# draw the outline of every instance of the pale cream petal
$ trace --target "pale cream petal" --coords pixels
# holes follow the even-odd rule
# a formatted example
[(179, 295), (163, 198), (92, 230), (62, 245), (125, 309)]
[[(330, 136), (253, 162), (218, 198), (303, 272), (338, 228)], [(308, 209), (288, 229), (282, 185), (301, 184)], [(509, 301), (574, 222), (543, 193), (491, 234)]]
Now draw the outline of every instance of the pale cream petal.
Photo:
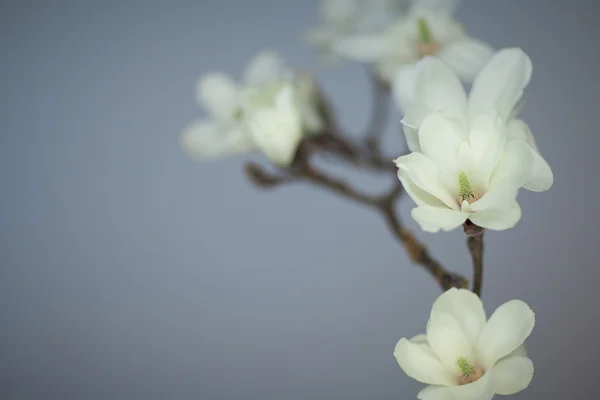
[(237, 84), (228, 76), (222, 73), (214, 72), (201, 76), (197, 81), (197, 101), (206, 108), (213, 118), (220, 122), (225, 123), (232, 122), (236, 111), (240, 105), (241, 96), (241, 91)]
[(451, 288), (437, 298), (432, 307), (431, 313), (441, 313), (451, 315), (460, 325), (469, 343), (475, 343), (486, 322), (486, 316), (483, 305), (479, 297), (470, 290)]
[(188, 125), (182, 132), (180, 140), (182, 147), (186, 154), (192, 158), (197, 160), (210, 159), (217, 157), (235, 154), (249, 151), (254, 149), (254, 145), (250, 136), (246, 130), (240, 125), (234, 125), (227, 128), (223, 128), (211, 121), (198, 121)]
[(528, 357), (511, 357), (499, 361), (493, 368), (493, 378), (494, 390), (497, 394), (504, 395), (511, 395), (520, 392), (528, 387), (534, 375), (534, 368), (533, 363)]
[(493, 54), (493, 49), (485, 43), (469, 37), (466, 37), (450, 43), (439, 51), (436, 56), (449, 65), (456, 74), (465, 82), (472, 82)]
[(446, 369), (438, 359), (433, 356), (432, 352), (427, 350), (425, 345), (412, 343), (403, 337), (397, 344), (394, 351), (394, 356), (402, 370), (410, 377), (425, 384), (442, 385), (449, 385), (453, 383), (453, 377), (450, 372)]
[(501, 209), (486, 209), (482, 211), (474, 212), (469, 218), (471, 222), (481, 227), (493, 230), (504, 230), (513, 228), (517, 224), (521, 217), (522, 213), (520, 206), (515, 200), (508, 207)]
[(473, 350), (473, 346), (467, 338), (460, 324), (452, 314), (440, 313), (432, 312), (427, 327), (427, 342), (444, 366), (456, 376), (461, 376), (461, 371), (457, 362), (460, 358), (464, 358), (473, 363), (475, 362)]
[(469, 217), (471, 213), (445, 208), (426, 206), (420, 206), (411, 210), (411, 216), (421, 227), (425, 232), (435, 233), (440, 230), (449, 231), (457, 228), (463, 224)]
[(458, 152), (461, 145), (465, 140), (466, 135), (462, 126), (456, 122), (443, 117), (441, 113), (435, 112), (425, 118), (419, 130), (418, 134), (421, 151), (424, 155), (435, 163), (441, 171), (458, 177)]
[(506, 120), (521, 97), (524, 89), (529, 83), (532, 72), (532, 63), (528, 56), (519, 48), (508, 48), (496, 52), (475, 79), (469, 98), (469, 115), (471, 119), (478, 114), (497, 113), (502, 119)]
[(417, 395), (417, 399), (422, 400), (453, 400), (452, 393), (450, 389), (446, 386), (442, 386), (430, 385), (420, 391)]
[(505, 303), (498, 308), (490, 318), (483, 329), (477, 344), (477, 353), (479, 361), (483, 364), (485, 368), (490, 368), (501, 358), (509, 354), (524, 343), (524, 342), (531, 333), (535, 324), (535, 317), (534, 313), (528, 305), (520, 300), (512, 300)]
[(257, 54), (249, 63), (244, 73), (244, 80), (247, 84), (254, 85), (261, 85), (285, 78), (291, 71), (287, 68), (283, 59), (277, 52), (270, 50), (266, 50)]
[(493, 370), (488, 370), (485, 374), (476, 381), (472, 383), (468, 384), (449, 388), (452, 394), (452, 399), (469, 400), (491, 400), (494, 396), (494, 389)]

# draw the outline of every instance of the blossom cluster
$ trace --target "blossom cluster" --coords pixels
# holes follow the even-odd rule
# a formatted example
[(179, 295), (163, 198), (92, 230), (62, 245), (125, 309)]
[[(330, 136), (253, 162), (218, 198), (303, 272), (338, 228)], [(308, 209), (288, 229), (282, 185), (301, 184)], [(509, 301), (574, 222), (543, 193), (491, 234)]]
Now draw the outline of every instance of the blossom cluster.
[[(454, 16), (457, 0), (320, 0), (319, 25), (308, 29), (304, 36), (315, 48), (321, 60), (331, 67), (344, 61), (366, 62), (374, 73), (377, 83), (390, 92), (397, 108), (403, 115), (401, 122), (408, 152), (394, 159), (399, 182), (415, 204), (410, 214), (424, 231), (432, 233), (470, 226), (481, 230), (505, 230), (515, 227), (523, 214), (516, 197), (520, 188), (540, 193), (551, 188), (554, 179), (552, 170), (541, 154), (528, 124), (519, 117), (524, 101), (524, 92), (532, 77), (532, 61), (522, 49), (514, 47), (495, 50), (483, 41), (470, 36)], [(313, 75), (288, 66), (274, 50), (266, 50), (257, 54), (249, 63), (240, 82), (220, 72), (208, 72), (197, 81), (197, 99), (209, 115), (184, 127), (181, 137), (182, 148), (192, 158), (202, 160), (259, 150), (276, 167), (284, 171), (292, 168), (301, 142), (331, 129), (329, 117), (323, 109), (324, 97)], [(502, 305), (487, 319), (479, 294), (466, 289), (453, 288), (445, 292), (434, 302), (425, 334), (399, 341), (393, 354), (407, 375), (427, 385), (416, 397), (423, 400), (460, 399), (491, 399), (495, 394), (510, 395), (525, 389), (533, 377), (533, 364), (523, 347), (534, 326), (534, 313), (523, 301), (513, 300)], [(463, 84), (471, 85), (470, 94), (466, 93)]]

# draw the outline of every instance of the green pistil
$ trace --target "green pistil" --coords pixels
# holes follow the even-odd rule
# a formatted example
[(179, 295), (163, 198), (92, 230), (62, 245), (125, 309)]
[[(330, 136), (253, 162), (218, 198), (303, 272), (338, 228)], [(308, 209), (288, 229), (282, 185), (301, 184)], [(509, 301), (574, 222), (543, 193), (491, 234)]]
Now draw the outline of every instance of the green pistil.
[(462, 357), (459, 357), (456, 362), (461, 372), (464, 377), (468, 377), (472, 375), (475, 371), (474, 367), (466, 358)]
[(473, 195), (473, 190), (471, 185), (468, 179), (466, 174), (464, 172), (460, 172), (458, 177), (459, 181), (459, 197), (464, 200), (471, 198)]
[(418, 25), (419, 37), (420, 42), (426, 44), (432, 43), (433, 41), (433, 36), (426, 20), (422, 17), (420, 17), (417, 21)]

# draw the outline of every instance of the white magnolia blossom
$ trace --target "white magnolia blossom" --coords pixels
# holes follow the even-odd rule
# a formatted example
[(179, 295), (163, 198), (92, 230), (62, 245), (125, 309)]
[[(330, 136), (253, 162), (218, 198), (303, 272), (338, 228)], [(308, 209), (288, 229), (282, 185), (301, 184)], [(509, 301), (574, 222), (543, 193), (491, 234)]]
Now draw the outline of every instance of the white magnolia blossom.
[(533, 376), (534, 370), (532, 361), (528, 358), (523, 344), (532, 331), (535, 323), (535, 315), (527, 304), (519, 300), (511, 300), (498, 307), (488, 321), (480, 298), (469, 290), (453, 288), (444, 293), (434, 302), (425, 334), (410, 339), (402, 338), (395, 347), (394, 355), (403, 371), (410, 377), (430, 386), (422, 390), (417, 397), (421, 400), (491, 400), (495, 394), (508, 395), (514, 394), (527, 388)]
[[(207, 111), (210, 117), (189, 124), (182, 132), (181, 141), (184, 151), (194, 159), (207, 159), (252, 151), (257, 149), (262, 151), (271, 161), (281, 166), (288, 165), (302, 136), (319, 132), (324, 124), (317, 109), (317, 96), (315, 84), (312, 76), (294, 71), (287, 67), (280, 56), (272, 51), (265, 51), (260, 53), (249, 63), (244, 74), (244, 82), (241, 86), (228, 76), (219, 72), (208, 73), (199, 78), (197, 84), (197, 100)], [(272, 126), (268, 126), (265, 120), (266, 116), (274, 117)], [(257, 127), (266, 128), (261, 133)], [(299, 113), (297, 119), (292, 113)]]
[(325, 62), (332, 64), (338, 62), (339, 58), (333, 51), (337, 42), (346, 36), (358, 33), (377, 32), (386, 27), (406, 6), (409, 0), (319, 0), (319, 13), (320, 25), (309, 29), (306, 35), (306, 39), (315, 46)]
[(519, 105), (524, 89), (531, 79), (532, 65), (528, 56), (521, 49), (511, 48), (497, 52), (476, 78), (468, 99), (458, 77), (447, 64), (434, 57), (427, 57), (418, 64), (415, 82), (415, 104), (408, 109), (402, 122), (410, 154), (397, 158), (398, 177), (417, 206), (410, 213), (425, 231), (434, 232), (457, 228), (467, 220), (483, 228), (502, 230), (513, 227), (521, 218), (521, 210), (516, 200), (517, 192), (520, 187), (536, 192), (548, 190), (553, 185), (553, 172), (539, 152), (527, 123), (515, 118), (515, 106)]
[(404, 97), (400, 108), (405, 109), (411, 100), (410, 86), (413, 79), (414, 64), (424, 56), (433, 55), (443, 60), (466, 82), (470, 82), (483, 66), (493, 51), (488, 45), (467, 35), (460, 23), (451, 16), (456, 4), (452, 1), (416, 0), (407, 14), (396, 21), (381, 33), (356, 35), (337, 41), (335, 48), (340, 55), (361, 62), (373, 63), (377, 74), (387, 83), (396, 85), (398, 90), (403, 89), (403, 85), (409, 85), (408, 90), (399, 92)]

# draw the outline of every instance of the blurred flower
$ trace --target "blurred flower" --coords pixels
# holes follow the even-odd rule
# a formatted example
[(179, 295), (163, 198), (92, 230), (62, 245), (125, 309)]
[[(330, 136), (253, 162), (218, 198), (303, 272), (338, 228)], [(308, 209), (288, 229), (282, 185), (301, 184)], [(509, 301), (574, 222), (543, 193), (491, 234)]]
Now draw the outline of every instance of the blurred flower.
[(532, 70), (531, 60), (520, 49), (512, 48), (497, 52), (476, 78), (468, 100), (458, 77), (447, 64), (434, 57), (427, 57), (419, 63), (415, 80), (415, 102), (407, 111), (402, 122), (408, 146), (412, 153), (395, 160), (398, 170), (398, 177), (417, 206), (411, 214), (425, 231), (451, 230), (461, 225), (468, 219), (477, 226), (496, 230), (512, 228), (521, 218), (521, 210), (516, 200), (517, 190), (522, 187), (532, 191), (546, 191), (553, 185), (553, 174), (549, 166), (539, 153), (531, 132), (524, 122), (515, 118), (515, 106), (519, 104), (524, 89), (529, 82)]
[(394, 355), (403, 371), (412, 378), (429, 385), (418, 394), (418, 399), (425, 400), (456, 399), (481, 400), (491, 400), (495, 394), (508, 395), (514, 394), (527, 388), (533, 376), (534, 370), (533, 363), (527, 356), (523, 344), (532, 331), (535, 323), (535, 315), (527, 304), (519, 300), (512, 300), (500, 305), (487, 322), (483, 305), (478, 296), (468, 290), (453, 288), (444, 293), (434, 302), (425, 334), (410, 339), (402, 338), (396, 345)]
[(277, 84), (261, 88), (249, 88), (245, 94), (245, 109), (247, 113), (246, 121), (255, 144), (272, 163), (284, 167), (290, 165), (294, 158), (297, 148), (302, 136), (301, 116), (297, 104), (293, 87), (289, 84)]
[[(384, 81), (390, 84), (395, 80), (399, 86), (406, 83), (410, 86), (414, 76), (414, 63), (428, 55), (434, 55), (443, 60), (466, 82), (470, 82), (492, 54), (492, 50), (487, 44), (467, 36), (459, 22), (451, 16), (456, 5), (455, 1), (427, 0), (415, 0), (407, 15), (397, 20), (381, 33), (361, 34), (346, 37), (336, 42), (335, 49), (337, 53), (345, 57), (361, 62), (374, 63), (375, 70)], [(404, 100), (400, 105), (404, 110), (405, 104)], [(410, 99), (410, 92), (405, 95)]]
[(338, 63), (339, 57), (333, 51), (338, 40), (348, 35), (359, 33), (378, 32), (385, 28), (406, 6), (407, 0), (319, 0), (319, 17), (321, 24), (308, 30), (305, 36), (308, 42), (315, 46), (323, 61), (331, 65)]
[[(280, 128), (288, 128), (290, 124), (281, 124), (281, 110), (290, 108), (293, 104), (294, 108), (299, 114), (299, 127), (293, 127), (292, 131), (279, 130), (277, 140), (288, 140), (297, 144), (296, 136), (315, 133), (321, 130), (323, 123), (317, 108), (317, 97), (315, 83), (312, 76), (289, 69), (277, 53), (270, 51), (263, 51), (253, 58), (244, 72), (244, 85), (238, 85), (228, 76), (219, 72), (209, 73), (199, 78), (197, 85), (198, 102), (207, 110), (209, 117), (192, 123), (183, 129), (181, 139), (182, 147), (189, 156), (196, 159), (207, 159), (269, 148), (267, 153), (274, 157), (272, 161), (280, 164), (286, 157), (275, 155), (265, 142), (265, 138), (273, 138), (273, 130), (275, 126), (268, 128), (269, 133), (264, 136), (254, 134), (256, 129), (250, 129), (249, 122), (254, 126), (264, 126), (267, 120), (263, 112), (271, 108), (279, 111), (273, 123)], [(288, 88), (279, 102), (279, 92), (283, 87)], [(257, 98), (261, 98), (263, 109), (257, 110)], [(255, 102), (248, 101), (247, 93), (253, 93)], [(293, 100), (287, 99), (291, 96)]]

